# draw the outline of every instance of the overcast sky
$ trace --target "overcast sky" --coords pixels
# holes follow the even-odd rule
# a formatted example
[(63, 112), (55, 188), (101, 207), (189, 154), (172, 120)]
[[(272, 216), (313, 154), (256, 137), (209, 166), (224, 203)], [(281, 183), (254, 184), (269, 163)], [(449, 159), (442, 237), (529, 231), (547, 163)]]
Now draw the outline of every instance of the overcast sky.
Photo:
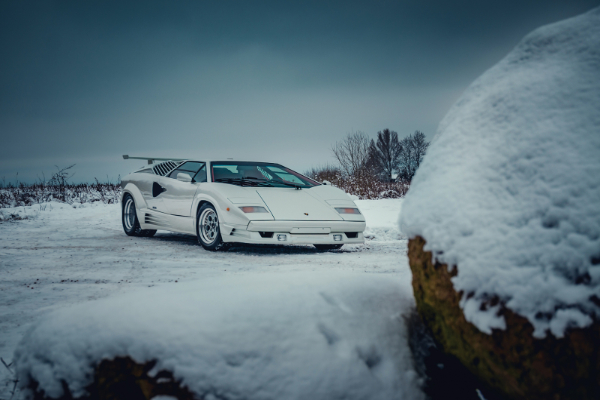
[(299, 171), (333, 162), (330, 146), (350, 132), (362, 131), (373, 137), (385, 127), (405, 136), (419, 129), (431, 139), (443, 115), (470, 83), (509, 52), (525, 34), (542, 25), (580, 14), (600, 4), (597, 0), (407, 1), (139, 1), (0, 1), (0, 179), (30, 181), (52, 174), (56, 166), (75, 164), (73, 181), (114, 180), (140, 166), (141, 162), (122, 160), (122, 155), (186, 158), (225, 157), (279, 162)]

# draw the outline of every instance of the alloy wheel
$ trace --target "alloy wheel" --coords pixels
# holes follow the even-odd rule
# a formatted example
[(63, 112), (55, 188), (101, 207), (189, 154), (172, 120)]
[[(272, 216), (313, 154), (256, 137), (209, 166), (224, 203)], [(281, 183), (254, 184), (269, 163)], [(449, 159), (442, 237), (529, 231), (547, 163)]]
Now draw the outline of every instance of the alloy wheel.
[(130, 197), (128, 197), (125, 204), (123, 214), (123, 221), (127, 230), (131, 230), (134, 226), (136, 217), (135, 207), (133, 199)]
[(211, 208), (208, 208), (203, 211), (199, 220), (199, 232), (204, 243), (208, 245), (212, 244), (216, 240), (218, 233), (218, 217), (215, 211)]

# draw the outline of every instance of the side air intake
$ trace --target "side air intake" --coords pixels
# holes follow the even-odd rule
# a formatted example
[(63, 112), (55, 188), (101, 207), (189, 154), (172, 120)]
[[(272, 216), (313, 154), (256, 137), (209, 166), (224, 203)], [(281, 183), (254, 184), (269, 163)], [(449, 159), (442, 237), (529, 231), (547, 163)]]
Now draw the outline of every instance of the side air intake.
[(168, 226), (168, 223), (163, 219), (158, 216), (153, 215), (148, 213), (145, 213), (144, 223), (147, 224), (158, 226)]

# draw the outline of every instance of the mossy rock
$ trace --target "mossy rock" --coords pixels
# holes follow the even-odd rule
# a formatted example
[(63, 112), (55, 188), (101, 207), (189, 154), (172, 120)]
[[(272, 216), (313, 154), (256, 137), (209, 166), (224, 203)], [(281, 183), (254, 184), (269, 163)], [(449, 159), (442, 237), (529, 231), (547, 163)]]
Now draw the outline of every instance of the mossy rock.
[[(149, 377), (148, 372), (154, 368), (156, 362), (149, 362), (142, 364), (137, 363), (127, 356), (110, 360), (103, 360), (95, 369), (94, 382), (87, 389), (89, 395), (82, 397), (73, 397), (66, 384), (63, 384), (65, 394), (59, 399), (52, 400), (149, 400), (156, 396), (163, 395), (171, 396), (180, 400), (190, 400), (197, 399), (180, 382), (174, 379), (172, 373), (165, 371), (161, 371)], [(30, 388), (35, 392), (34, 400), (51, 400), (44, 393), (37, 390), (37, 385), (34, 381)]]
[(527, 319), (504, 307), (500, 311), (506, 321), (507, 330), (493, 330), (491, 335), (483, 333), (466, 320), (459, 304), (461, 294), (455, 291), (450, 279), (458, 273), (455, 265), (449, 270), (447, 265), (436, 262), (432, 257), (432, 253), (424, 250), (425, 240), (419, 236), (410, 240), (408, 254), (413, 277), (412, 283), (418, 312), (435, 339), (447, 353), (456, 357), (474, 374), (493, 388), (513, 399), (545, 400), (582, 399), (600, 399), (600, 321), (595, 321), (593, 325), (584, 329), (569, 329), (564, 338), (558, 339), (550, 335), (543, 339), (533, 338), (533, 327)]

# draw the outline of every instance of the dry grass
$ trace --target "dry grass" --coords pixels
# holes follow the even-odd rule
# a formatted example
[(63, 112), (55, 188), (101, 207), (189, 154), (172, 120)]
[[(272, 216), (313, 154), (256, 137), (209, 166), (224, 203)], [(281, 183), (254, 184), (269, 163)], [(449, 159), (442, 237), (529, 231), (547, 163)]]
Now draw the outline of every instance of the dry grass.
[(39, 204), (51, 201), (58, 201), (70, 204), (80, 204), (98, 202), (109, 204), (118, 203), (121, 195), (121, 184), (105, 183), (96, 182), (91, 184), (86, 183), (82, 184), (67, 184), (54, 185), (45, 183), (9, 185), (0, 185), (0, 208), (9, 208)]

